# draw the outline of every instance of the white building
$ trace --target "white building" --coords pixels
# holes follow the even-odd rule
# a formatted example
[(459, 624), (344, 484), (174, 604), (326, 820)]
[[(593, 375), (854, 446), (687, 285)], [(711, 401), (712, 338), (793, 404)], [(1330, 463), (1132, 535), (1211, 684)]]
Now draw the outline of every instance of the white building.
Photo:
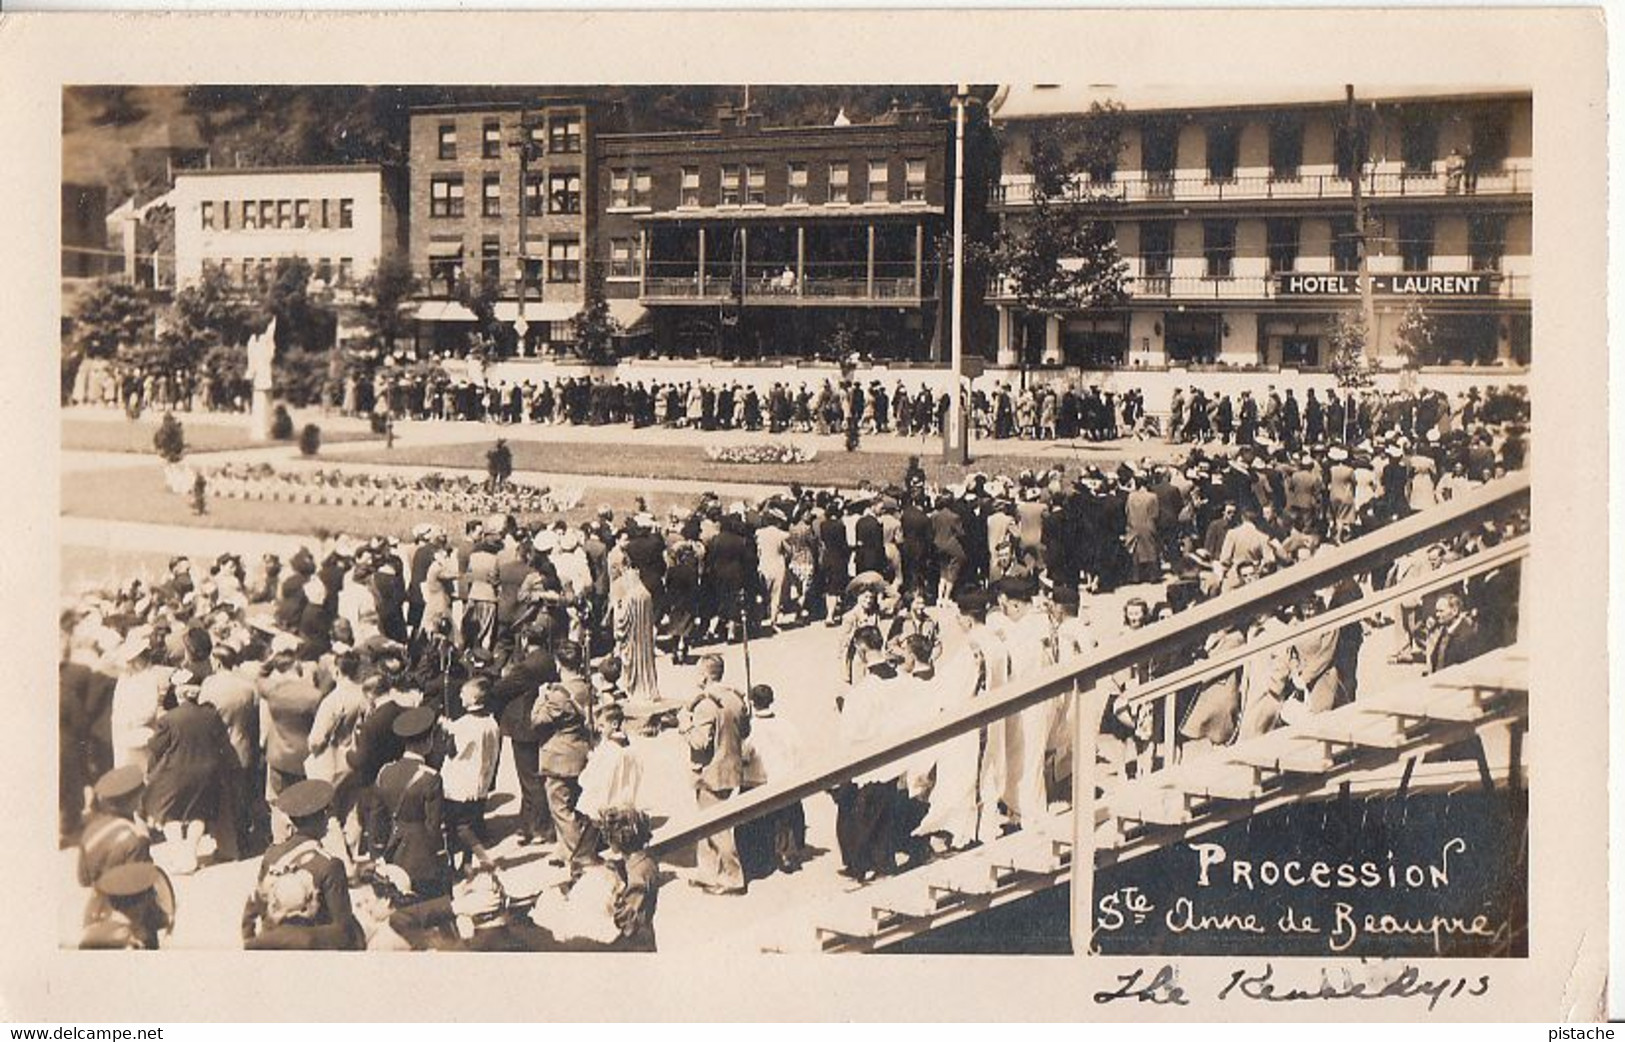
[(399, 220), (380, 167), (360, 166), (211, 169), (178, 174), (171, 196), (175, 214), (176, 278), (179, 286), (197, 280), (208, 267), (221, 267), (233, 283), (245, 287), (264, 285), (280, 258), (303, 257), (312, 264), (315, 278), (341, 290), (364, 279), (385, 255), (398, 248)]

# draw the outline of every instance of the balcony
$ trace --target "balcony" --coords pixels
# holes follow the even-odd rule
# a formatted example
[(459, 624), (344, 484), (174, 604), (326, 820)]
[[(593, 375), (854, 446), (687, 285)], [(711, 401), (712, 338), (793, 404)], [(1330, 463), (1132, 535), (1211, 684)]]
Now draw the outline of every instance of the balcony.
[[(1348, 200), (1353, 190), (1348, 177), (1332, 173), (1306, 173), (1291, 177), (1264, 174), (1218, 179), (1202, 176), (1120, 176), (1105, 184), (1083, 178), (1074, 182), (1080, 199), (1132, 204), (1161, 203)], [(1377, 199), (1528, 195), (1532, 192), (1532, 168), (1508, 167), (1452, 177), (1440, 170), (1408, 172), (1395, 169), (1367, 171), (1362, 187), (1368, 198)], [(1008, 175), (992, 189), (992, 205), (1022, 207), (1032, 203), (1032, 182), (1026, 175)]]
[[(743, 286), (742, 298), (745, 303), (764, 306), (831, 305), (890, 305), (917, 306), (925, 300), (919, 282), (911, 277), (877, 277), (871, 281), (863, 278), (809, 278), (800, 283), (771, 279), (747, 279)], [(684, 277), (649, 277), (645, 281), (639, 298), (644, 304), (688, 304), (725, 302), (734, 298), (734, 283), (724, 274), (707, 277), (702, 285), (699, 275)]]

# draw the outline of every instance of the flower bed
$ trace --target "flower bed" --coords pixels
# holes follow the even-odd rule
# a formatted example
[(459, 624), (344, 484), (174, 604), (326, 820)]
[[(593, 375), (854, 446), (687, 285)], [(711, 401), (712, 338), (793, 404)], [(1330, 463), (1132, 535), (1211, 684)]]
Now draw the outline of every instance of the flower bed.
[(769, 443), (765, 444), (710, 446), (705, 449), (707, 458), (714, 462), (744, 464), (790, 464), (809, 463), (816, 459), (818, 451), (789, 444)]
[[(416, 478), (333, 469), (282, 471), (263, 464), (230, 464), (202, 470), (208, 496), (257, 501), (424, 510), (457, 513), (559, 513), (579, 505), (584, 490), (580, 487), (554, 489), (509, 480), (493, 491), (486, 482), (459, 475), (449, 476), (431, 473)], [(197, 471), (184, 465), (166, 469), (166, 485), (173, 494), (190, 494)]]

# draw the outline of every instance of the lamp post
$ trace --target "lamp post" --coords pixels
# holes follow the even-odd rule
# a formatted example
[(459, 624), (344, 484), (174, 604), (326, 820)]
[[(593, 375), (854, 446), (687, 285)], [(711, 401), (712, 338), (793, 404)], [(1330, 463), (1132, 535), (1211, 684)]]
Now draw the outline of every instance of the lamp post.
[(971, 101), (968, 84), (958, 84), (954, 98), (955, 124), (952, 283), (950, 342), (951, 371), (948, 414), (944, 435), (944, 461), (963, 465), (969, 461), (968, 433), (966, 420), (964, 374), (964, 350), (962, 330), (963, 305), (964, 175), (964, 157), (965, 109)]

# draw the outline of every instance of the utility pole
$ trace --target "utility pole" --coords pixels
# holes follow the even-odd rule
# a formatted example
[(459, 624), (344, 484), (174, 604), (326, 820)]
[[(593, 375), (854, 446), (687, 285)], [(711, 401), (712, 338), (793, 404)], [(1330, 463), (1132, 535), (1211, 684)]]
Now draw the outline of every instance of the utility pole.
[(1367, 159), (1367, 138), (1356, 105), (1353, 85), (1349, 83), (1346, 87), (1347, 118), (1353, 164), (1351, 181), (1355, 215), (1355, 232), (1358, 244), (1358, 276), (1362, 316), (1365, 332), (1365, 352), (1368, 358), (1376, 357), (1376, 327), (1373, 289), (1369, 267), (1369, 241), (1365, 200), (1362, 187)]
[(952, 290), (950, 340), (951, 370), (944, 454), (945, 462), (961, 464), (968, 462), (969, 456), (965, 418), (964, 387), (964, 349), (962, 331), (963, 297), (964, 187), (965, 110), (969, 100), (969, 85), (963, 83), (957, 87), (953, 103), (955, 110), (954, 190), (952, 265)]

